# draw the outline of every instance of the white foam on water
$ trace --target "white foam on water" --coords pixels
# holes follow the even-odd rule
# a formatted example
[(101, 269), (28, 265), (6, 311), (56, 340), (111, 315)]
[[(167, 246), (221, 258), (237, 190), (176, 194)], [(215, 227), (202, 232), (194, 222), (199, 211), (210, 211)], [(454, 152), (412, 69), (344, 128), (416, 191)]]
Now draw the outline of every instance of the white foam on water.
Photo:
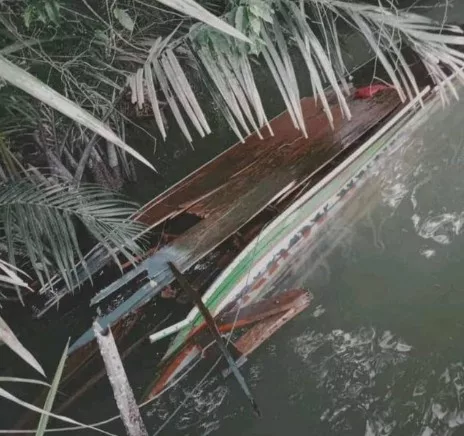
[(400, 204), (409, 192), (405, 185), (400, 182), (398, 182), (393, 185), (385, 188), (382, 190), (382, 194), (383, 200), (389, 207), (396, 209)]
[(423, 219), (416, 213), (411, 217), (416, 232), (422, 239), (430, 239), (442, 245), (447, 245), (451, 243), (452, 238), (461, 234), (464, 223), (464, 212), (452, 212), (454, 213), (431, 214)]
[(404, 353), (411, 351), (412, 347), (413, 346), (399, 342), (396, 345), (395, 349), (399, 352)]
[(312, 314), (312, 315), (314, 318), (318, 318), (323, 315), (326, 311), (326, 309), (321, 305), (320, 305), (316, 307), (316, 308)]
[(204, 436), (206, 436), (212, 433), (220, 428), (220, 420), (216, 420), (206, 423), (202, 423), (200, 427), (202, 431), (201, 435)]
[(454, 411), (450, 413), (449, 412), (448, 421), (448, 426), (451, 428), (455, 428), (460, 426), (464, 424), (464, 411)]
[(433, 436), (434, 432), (433, 431), (430, 427), (427, 426), (423, 431), (420, 436)]
[(436, 251), (432, 249), (422, 249), (421, 251), (420, 249), (420, 254), (428, 259), (436, 255)]
[(442, 420), (446, 415), (448, 413), (444, 409), (442, 405), (438, 403), (433, 403), (431, 409), (431, 410), (433, 414), (438, 420)]
[[(419, 204), (418, 202), (417, 195), (417, 191), (431, 180), (430, 177), (426, 177), (415, 185), (411, 192), (411, 196), (410, 197), (413, 208), (415, 210), (417, 209)], [(417, 172), (417, 171), (418, 170), (414, 171), (414, 176), (416, 177), (421, 171)], [(422, 170), (422, 164), (418, 167)]]
[[(327, 397), (331, 405), (320, 415), (320, 420), (328, 423), (333, 431), (340, 431), (347, 416), (360, 410), (367, 415), (365, 435), (388, 436), (395, 430), (396, 422), (393, 413), (377, 413), (375, 405), (379, 400), (374, 393), (378, 378), (384, 374), (388, 369), (407, 360), (412, 347), (389, 331), (378, 332), (373, 328), (362, 328), (353, 331), (334, 330), (326, 334), (308, 331), (292, 340), (292, 348), (310, 370), (311, 378), (316, 381), (318, 389)], [(391, 392), (382, 397), (382, 401), (387, 401)]]
[(178, 430), (183, 431), (187, 429), (196, 428), (195, 433), (205, 436), (219, 429), (220, 425), (220, 420), (217, 414), (217, 411), (229, 394), (228, 388), (224, 385), (218, 385), (218, 381), (217, 377), (211, 377), (204, 382), (201, 387), (197, 389), (191, 394), (194, 385), (190, 386), (183, 386), (179, 385), (172, 389), (152, 403), (150, 408), (145, 412), (147, 417), (155, 417), (162, 423), (169, 419), (179, 403), (183, 401), (187, 395), (191, 395), (184, 406), (173, 419), (172, 424)]
[(416, 397), (424, 395), (426, 392), (426, 387), (427, 383), (426, 380), (419, 380), (416, 384), (413, 391), (413, 397)]
[(247, 377), (247, 378), (252, 386), (256, 386), (259, 381), (263, 379), (262, 378), (263, 365), (258, 363), (254, 363), (256, 364), (251, 365), (249, 369), (249, 373)]

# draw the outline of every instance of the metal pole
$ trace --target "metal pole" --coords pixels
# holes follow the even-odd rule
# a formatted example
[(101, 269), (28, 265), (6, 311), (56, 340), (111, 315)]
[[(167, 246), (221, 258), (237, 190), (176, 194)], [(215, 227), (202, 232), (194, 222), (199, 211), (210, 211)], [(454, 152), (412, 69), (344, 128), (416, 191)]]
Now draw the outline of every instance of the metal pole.
[(259, 418), (261, 415), (258, 405), (254, 399), (250, 390), (245, 381), (228, 349), (211, 314), (198, 293), (189, 283), (183, 275), (172, 262), (167, 262), (180, 286), (190, 297), (197, 306), (200, 312), (204, 318), (221, 352), (225, 358), (231, 370), (251, 404), (254, 412)]

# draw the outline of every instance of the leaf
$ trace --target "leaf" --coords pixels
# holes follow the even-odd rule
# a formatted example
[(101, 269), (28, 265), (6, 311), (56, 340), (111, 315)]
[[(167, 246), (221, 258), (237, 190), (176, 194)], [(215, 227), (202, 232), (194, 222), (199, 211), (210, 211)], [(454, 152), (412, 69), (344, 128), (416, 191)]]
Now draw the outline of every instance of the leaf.
[(279, 54), (269, 36), (263, 27), (262, 35), (266, 44), (267, 51), (263, 50), (263, 54), (274, 77), (283, 97), (295, 126), (301, 130), (306, 138), (307, 136), (306, 127), (304, 122), (301, 108), (299, 90), (296, 82), (295, 73), (291, 62), (289, 53), (282, 34), (277, 24), (274, 24), (274, 30), (276, 32), (276, 38), (280, 52)]
[(198, 54), (193, 51), (192, 50), (192, 54), (196, 60), (199, 67), (204, 75), (204, 79), (211, 96), (215, 104), (218, 109), (223, 115), (232, 130), (236, 135), (239, 140), (243, 143), (244, 139), (236, 123), (232, 114), (227, 105), (227, 103), (222, 97), (215, 89), (215, 84), (211, 80), (208, 73), (205, 69), (203, 64)]
[(46, 1), (46, 2), (44, 6), (45, 7), (45, 11), (50, 21), (57, 25), (59, 24), (59, 11), (56, 2), (54, 0)]
[(26, 378), (10, 377), (1, 377), (0, 375), (0, 382), (9, 382), (16, 383), (33, 384), (40, 385), (49, 387), (51, 386), (50, 384), (40, 380)]
[[(51, 412), (54, 401), (59, 385), (64, 368), (68, 352), (69, 344), (69, 338), (57, 368), (55, 374), (53, 381), (44, 404), (43, 410), (47, 412)], [(37, 428), (36, 436), (43, 436), (49, 419), (49, 414), (42, 414)]]
[(371, 47), (374, 52), (392, 81), (392, 82), (396, 89), (401, 100), (404, 102), (406, 99), (404, 92), (393, 67), (386, 56), (377, 44), (375, 36), (363, 18), (359, 14), (355, 13), (351, 13), (351, 18), (358, 27), (364, 36), (366, 40)]
[(116, 145), (143, 163), (154, 171), (154, 167), (145, 158), (119, 138), (116, 134), (103, 123), (81, 107), (51, 88), (43, 82), (38, 79), (0, 55), (0, 77), (34, 97), (57, 110), (72, 119), (76, 122), (83, 125)]
[(244, 35), (236, 29), (225, 22), (208, 11), (193, 0), (158, 0), (159, 2), (180, 12), (193, 17), (222, 32), (240, 40), (250, 43), (251, 41)]
[(131, 32), (133, 32), (134, 28), (134, 22), (126, 10), (121, 9), (117, 7), (113, 8), (113, 13), (115, 17), (122, 26), (126, 29)]
[(244, 26), (244, 17), (245, 7), (243, 6), (238, 6), (235, 17), (235, 27), (236, 27), (238, 31), (243, 32)]
[[(18, 181), (0, 184), (0, 224), (3, 228), (3, 238), (13, 259), (21, 254), (28, 256), (34, 270), (43, 287), (45, 276), (50, 284), (54, 272), (58, 270), (68, 289), (72, 289), (91, 276), (81, 252), (75, 230), (76, 220), (80, 221), (90, 234), (105, 247), (107, 255), (113, 256), (118, 265), (120, 261), (114, 252), (119, 251), (130, 260), (144, 251), (134, 240), (145, 228), (142, 224), (127, 219), (136, 211), (132, 203), (108, 191), (94, 185), (82, 185), (78, 188), (63, 184), (50, 185), (26, 179)], [(76, 268), (77, 259), (82, 263)]]
[(201, 124), (186, 94), (186, 91), (183, 87), (179, 80), (178, 75), (174, 71), (172, 66), (167, 57), (165, 55), (161, 57), (161, 65), (162, 65), (172, 89), (177, 98), (181, 104), (184, 110), (199, 133), (201, 137), (205, 137), (205, 133)]
[(271, 24), (273, 23), (273, 10), (271, 5), (267, 3), (263, 0), (254, 0), (253, 4), (251, 4), (250, 8), (250, 12), (265, 21)]
[(75, 420), (62, 415), (55, 414), (44, 410), (34, 405), (24, 401), (18, 398), (4, 389), (0, 387), (0, 397), (29, 409), (40, 414), (46, 414), (47, 416), (55, 418), (62, 421), (76, 425), (82, 428), (90, 429), (106, 435), (113, 436), (117, 436), (117, 435), (103, 430), (96, 427), (79, 422)]
[(210, 52), (205, 48), (198, 53), (207, 72), (219, 91), (222, 97), (232, 113), (238, 121), (248, 136), (251, 133), (235, 97), (217, 64), (214, 60)]
[(23, 16), (24, 21), (26, 28), (30, 29), (30, 25), (33, 19), (34, 13), (34, 8), (32, 5), (28, 5), (25, 10)]
[(207, 134), (211, 133), (211, 130), (208, 124), (205, 116), (196, 98), (194, 93), (182, 68), (178, 60), (171, 49), (166, 50), (166, 55), (170, 62), (174, 74), (179, 85), (184, 93), (197, 117), (204, 129)]
[(259, 35), (261, 31), (261, 19), (260, 19), (257, 17), (252, 15), (249, 19), (249, 23), (251, 31), (257, 35)]
[(7, 263), (0, 259), (0, 270), (4, 272), (6, 275), (0, 274), (0, 283), (5, 283), (14, 286), (18, 286), (30, 289), (28, 285), (17, 273), (21, 274), (26, 275), (25, 273), (12, 265)]
[(147, 86), (147, 91), (157, 125), (162, 135), (163, 139), (166, 139), (166, 132), (163, 119), (161, 113), (155, 88), (154, 83), (153, 75), (151, 66), (150, 62), (144, 66), (144, 73), (145, 79)]
[(38, 372), (45, 377), (45, 373), (41, 366), (31, 353), (25, 348), (17, 338), (13, 332), (2, 318), (0, 316), (0, 340), (27, 363)]
[(168, 81), (166, 75), (157, 59), (153, 59), (152, 64), (153, 70), (155, 74), (160, 85), (162, 91), (181, 130), (184, 135), (189, 142), (192, 143), (192, 138), (187, 127), (174, 97), (169, 86)]
[(137, 106), (138, 104), (139, 109), (142, 109), (145, 101), (144, 98), (145, 93), (144, 91), (143, 72), (143, 68), (139, 68), (136, 74), (135, 85), (136, 83)]
[[(218, 63), (221, 69), (223, 75), (226, 79), (229, 86), (232, 92), (237, 100), (241, 110), (245, 115), (251, 125), (256, 132), (259, 138), (263, 139), (262, 135), (255, 121), (249, 106), (247, 99), (237, 78), (233, 71), (231, 71), (229, 66), (226, 61), (225, 57), (221, 53), (217, 53)], [(232, 58), (230, 63), (237, 64), (236, 59)], [(229, 60), (231, 57), (229, 55)], [(239, 70), (235, 71), (239, 72)]]

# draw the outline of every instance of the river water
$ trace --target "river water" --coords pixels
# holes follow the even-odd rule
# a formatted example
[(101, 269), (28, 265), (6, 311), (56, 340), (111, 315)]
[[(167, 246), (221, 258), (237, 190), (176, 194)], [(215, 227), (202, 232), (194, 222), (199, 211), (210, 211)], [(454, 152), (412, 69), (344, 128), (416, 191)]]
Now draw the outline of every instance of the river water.
[[(162, 433), (173, 435), (248, 435), (281, 436), (290, 431), (298, 435), (464, 435), (464, 348), (462, 339), (464, 332), (464, 259), (460, 248), (464, 246), (464, 127), (463, 123), (464, 103), (453, 103), (448, 109), (434, 112), (404, 145), (379, 162), (364, 185), (351, 197), (349, 203), (333, 218), (328, 220), (322, 235), (300, 251), (288, 269), (278, 280), (283, 288), (305, 287), (315, 295), (311, 308), (292, 321), (255, 352), (243, 370), (264, 416), (256, 419), (233, 379), (224, 380), (214, 372), (190, 397)], [(147, 409), (147, 418), (155, 432), (204, 375), (199, 371)]]

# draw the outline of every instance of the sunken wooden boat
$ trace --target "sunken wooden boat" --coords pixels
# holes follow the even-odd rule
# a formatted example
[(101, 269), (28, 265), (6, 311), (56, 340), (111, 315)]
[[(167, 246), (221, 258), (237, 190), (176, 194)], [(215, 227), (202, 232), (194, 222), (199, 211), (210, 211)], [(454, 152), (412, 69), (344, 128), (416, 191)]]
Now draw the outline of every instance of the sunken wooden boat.
[[(294, 291), (285, 291), (270, 285), (275, 277), (290, 264), (294, 262), (301, 245), (317, 235), (327, 217), (334, 215), (349, 199), (354, 190), (361, 186), (369, 170), (382, 155), (390, 149), (399, 147), (407, 138), (408, 132), (417, 125), (420, 119), (427, 113), (426, 109), (420, 110), (422, 98), (430, 91), (426, 87), (420, 96), (403, 107), (350, 156), (298, 199), (262, 231), (222, 273), (202, 298), (204, 303), (215, 317), (219, 329), (226, 335), (235, 330), (240, 333), (232, 342), (238, 352), (239, 363), (287, 322), (307, 307), (312, 297), (310, 293), (296, 296)], [(205, 357), (205, 352), (212, 343), (205, 340), (206, 323), (195, 307), (184, 320), (150, 336), (150, 340), (154, 342), (172, 334), (177, 333), (163, 359), (159, 375), (154, 385), (147, 393), (146, 400), (156, 397), (178, 379), (197, 360)], [(290, 300), (289, 295), (294, 295), (296, 300)], [(279, 312), (279, 303), (283, 308)]]
[[(102, 308), (97, 320), (104, 327), (112, 328), (123, 358), (147, 340), (151, 332), (147, 329), (125, 341), (139, 321), (148, 302), (177, 284), (166, 262), (173, 262), (203, 294), (203, 300), (219, 324), (231, 314), (248, 308), (253, 315), (241, 321), (242, 354), (246, 355), (292, 317), (287, 312), (296, 314), (309, 304), (310, 294), (292, 302), (295, 306), (260, 319), (256, 314), (260, 304), (270, 304), (276, 296), (266, 286), (272, 276), (290, 260), (300, 240), (312, 238), (328, 214), (333, 213), (349, 198), (348, 193), (362, 178), (362, 173), (388, 144), (410, 116), (419, 110), (421, 101), (429, 96), (426, 79), (421, 85), (422, 93), (412, 102), (402, 104), (395, 90), (387, 87), (368, 88), (367, 94), (354, 89), (348, 99), (353, 116), (352, 120), (344, 119), (333, 94), (327, 93), (334, 120), (333, 130), (323, 110), (313, 98), (304, 98), (301, 102), (309, 139), (294, 128), (288, 113), (279, 114), (270, 124), (276, 136), (271, 136), (267, 129), (262, 131), (263, 141), (255, 134), (235, 145), (147, 204), (135, 218), (163, 234), (162, 230), (188, 217), (190, 221), (184, 231), (160, 238), (141, 263), (96, 294), (91, 303)], [(158, 383), (148, 392), (151, 397), (161, 390), (188, 366), (205, 330), (202, 318), (194, 308), (185, 319), (174, 320), (174, 325), (152, 336), (152, 341), (177, 333), (160, 366)], [(72, 396), (57, 408), (61, 412), (105, 375), (104, 370), (89, 373), (85, 385), (72, 386), (77, 374), (87, 371), (99, 357), (91, 328), (71, 345), (61, 389), (70, 389)], [(90, 269), (95, 272), (108, 265), (108, 260), (96, 249), (91, 256)], [(122, 301), (114, 308), (114, 300), (123, 296)]]
[[(239, 143), (204, 166), (145, 206), (136, 218), (152, 227), (158, 227), (189, 214), (197, 217), (198, 221), (175, 239), (157, 250), (122, 277), (100, 291), (91, 301), (91, 305), (101, 305), (128, 287), (136, 288), (123, 303), (107, 314), (98, 318), (98, 322), (104, 327), (112, 326), (125, 316), (137, 310), (163, 291), (175, 280), (166, 263), (173, 262), (183, 272), (196, 276), (195, 267), (210, 254), (222, 259), (219, 268), (215, 266), (203, 276), (203, 284), (209, 285), (222, 269), (234, 259), (268, 223), (272, 221), (302, 194), (339, 163), (348, 157), (356, 146), (379, 125), (400, 109), (401, 103), (395, 90), (388, 88), (367, 99), (355, 98), (355, 90), (349, 100), (353, 116), (351, 120), (344, 118), (333, 94), (328, 95), (334, 119), (334, 129), (332, 129), (323, 110), (313, 98), (306, 98), (301, 101), (307, 129), (311, 136), (307, 138), (293, 127), (288, 112), (273, 119), (270, 124), (276, 136), (271, 136), (267, 129), (262, 131), (263, 141), (254, 133), (243, 144)], [(93, 340), (93, 331), (89, 329), (70, 346), (70, 354)]]

